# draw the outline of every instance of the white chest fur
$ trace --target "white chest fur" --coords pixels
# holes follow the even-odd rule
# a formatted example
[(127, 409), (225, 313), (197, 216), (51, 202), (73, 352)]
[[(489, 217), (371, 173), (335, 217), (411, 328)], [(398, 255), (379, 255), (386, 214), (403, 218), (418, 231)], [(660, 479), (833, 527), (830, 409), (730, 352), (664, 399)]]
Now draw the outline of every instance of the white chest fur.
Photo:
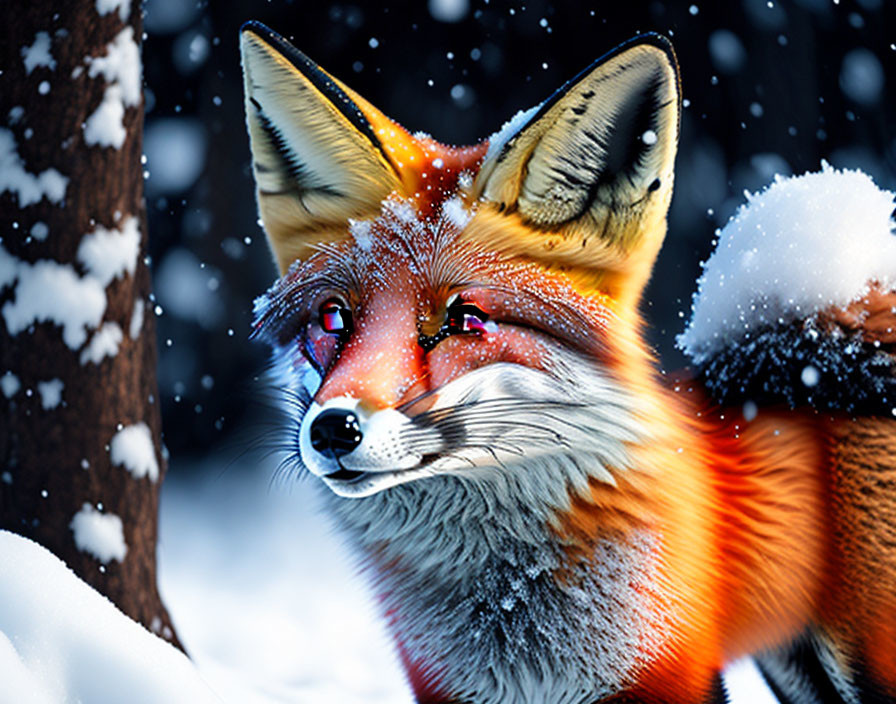
[(441, 476), (402, 486), (362, 500), (346, 500), (330, 495), (327, 499), (354, 547), (372, 564), (376, 580), (375, 588), (393, 624), (393, 634), (416, 665), (429, 670), (451, 696), (470, 702), (516, 704), (539, 701), (574, 704), (590, 702), (619, 691), (632, 681), (634, 671), (651, 659), (661, 646), (666, 629), (648, 603), (656, 597), (657, 537), (641, 533), (622, 541), (598, 540), (586, 560), (572, 561), (548, 525), (544, 507), (533, 501), (517, 477), (526, 474), (559, 475), (556, 458), (545, 457), (534, 463), (514, 467), (515, 473), (474, 482), (451, 476)]

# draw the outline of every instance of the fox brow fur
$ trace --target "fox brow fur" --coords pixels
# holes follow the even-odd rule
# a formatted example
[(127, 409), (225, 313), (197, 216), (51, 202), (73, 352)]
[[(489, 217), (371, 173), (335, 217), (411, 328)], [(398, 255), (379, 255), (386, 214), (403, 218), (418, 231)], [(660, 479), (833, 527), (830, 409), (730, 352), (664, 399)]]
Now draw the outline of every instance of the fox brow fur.
[[(390, 285), (381, 262), (383, 248), (406, 259), (411, 270), (424, 281), (425, 290), (436, 292), (473, 285), (509, 294), (527, 317), (539, 312), (557, 323), (564, 345), (554, 345), (544, 371), (502, 362), (469, 372), (439, 390), (436, 405), (421, 413), (410, 412), (422, 397), (407, 400), (398, 410), (408, 411), (410, 422), (402, 437), (412, 449), (426, 456), (433, 437), (460, 438), (434, 463), (432, 474), (450, 475), (458, 493), (470, 496), (455, 509), (440, 505), (442, 492), (421, 487), (433, 481), (432, 477), (363, 501), (373, 507), (372, 533), (391, 530), (398, 545), (403, 534), (417, 534), (430, 508), (417, 512), (400, 509), (404, 502), (418, 503), (427, 494), (435, 515), (469, 515), (473, 504), (481, 509), (477, 522), (500, 511), (523, 537), (528, 534), (527, 506), (542, 506), (541, 523), (554, 511), (570, 509), (570, 492), (587, 496), (589, 480), (614, 483), (613, 472), (629, 469), (628, 445), (644, 441), (646, 423), (641, 423), (636, 401), (592, 357), (602, 343), (593, 329), (611, 315), (592, 300), (548, 287), (540, 295), (511, 283), (514, 275), (537, 271), (537, 265), (510, 261), (506, 256), (482, 251), (479, 245), (459, 239), (460, 229), (445, 207), (431, 220), (419, 220), (408, 201), (392, 198), (385, 202), (379, 219), (351, 225), (356, 238), (340, 244), (324, 244), (306, 262), (298, 262), (256, 301), (254, 335), (272, 344), (276, 353), (269, 376), (284, 395), (290, 424), (299, 424), (311, 400), (300, 376), (309, 368), (295, 339), (311, 314), (310, 307), (324, 292), (359, 293), (366, 286)], [(284, 466), (302, 469), (300, 457), (285, 459)], [(528, 466), (536, 455), (538, 459), (534, 471)], [(362, 514), (360, 505), (351, 512)]]
[(289, 344), (307, 323), (313, 303), (327, 292), (338, 293), (349, 300), (362, 300), (365, 290), (393, 285), (391, 269), (383, 261), (405, 261), (436, 308), (457, 290), (473, 286), (512, 296), (520, 311), (521, 320), (534, 313), (552, 321), (553, 332), (588, 355), (600, 350), (600, 336), (594, 334), (596, 326), (602, 329), (611, 313), (599, 299), (570, 294), (573, 288), (545, 287), (539, 294), (512, 283), (516, 277), (537, 275), (540, 270), (537, 264), (519, 262), (510, 256), (487, 250), (478, 242), (463, 240), (457, 217), (446, 212), (458, 207), (459, 199), (448, 200), (433, 219), (420, 219), (411, 201), (393, 197), (384, 202), (380, 216), (373, 221), (351, 221), (350, 228), (355, 237), (339, 243), (325, 243), (314, 246), (315, 254), (303, 261), (298, 261), (261, 296), (256, 299), (254, 309), (253, 337), (266, 341), (276, 348)]

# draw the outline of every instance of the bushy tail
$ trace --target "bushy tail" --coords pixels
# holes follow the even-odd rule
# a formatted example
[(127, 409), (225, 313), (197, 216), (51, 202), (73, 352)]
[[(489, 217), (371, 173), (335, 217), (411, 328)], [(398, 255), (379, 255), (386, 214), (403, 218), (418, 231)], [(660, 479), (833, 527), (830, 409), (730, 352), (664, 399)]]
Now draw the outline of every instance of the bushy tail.
[(832, 307), (802, 319), (770, 324), (756, 330), (746, 339), (738, 340), (718, 351), (698, 366), (698, 372), (708, 390), (719, 403), (730, 406), (751, 402), (761, 406), (785, 403), (793, 407), (807, 405), (822, 411), (839, 411), (859, 415), (896, 415), (896, 293), (872, 287), (867, 295), (844, 308)]
[(765, 406), (786, 405), (817, 410), (818, 438), (827, 456), (829, 510), (824, 517), (831, 563), (813, 625), (796, 641), (756, 657), (763, 673), (783, 704), (843, 704), (896, 702), (896, 239), (892, 217), (894, 194), (878, 189), (867, 175), (857, 171), (837, 171), (824, 164), (822, 172), (778, 180), (763, 192), (749, 196), (747, 203), (720, 232), (717, 249), (704, 268), (688, 328), (678, 339), (710, 394), (723, 406), (743, 406), (747, 421)]

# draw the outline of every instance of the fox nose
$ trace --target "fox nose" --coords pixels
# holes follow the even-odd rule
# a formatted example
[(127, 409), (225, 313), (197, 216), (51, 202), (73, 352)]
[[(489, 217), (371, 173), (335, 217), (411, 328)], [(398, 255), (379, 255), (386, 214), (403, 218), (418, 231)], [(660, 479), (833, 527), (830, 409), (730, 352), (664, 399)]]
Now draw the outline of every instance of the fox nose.
[(358, 417), (354, 412), (341, 409), (330, 409), (322, 412), (315, 418), (310, 427), (310, 441), (314, 450), (333, 459), (337, 459), (353, 451), (362, 441), (362, 434)]

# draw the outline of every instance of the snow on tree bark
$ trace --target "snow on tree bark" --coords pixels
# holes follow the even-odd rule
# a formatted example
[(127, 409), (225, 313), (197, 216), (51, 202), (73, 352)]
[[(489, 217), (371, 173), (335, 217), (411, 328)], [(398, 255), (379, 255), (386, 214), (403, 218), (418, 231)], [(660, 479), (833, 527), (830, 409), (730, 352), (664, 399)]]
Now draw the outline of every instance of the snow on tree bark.
[[(177, 644), (177, 639), (156, 587), (156, 546), (159, 490), (164, 471), (157, 397), (154, 319), (142, 313), (150, 297), (150, 276), (145, 262), (146, 234), (141, 158), (143, 118), (139, 48), (143, 22), (138, 1), (119, 2), (111, 13), (103, 0), (74, 0), (64, 3), (37, 0), (19, 5), (0, 29), (0, 258), (0, 454), (0, 526), (42, 543), (130, 616)], [(139, 438), (111, 456), (113, 440), (129, 427)], [(87, 525), (116, 527), (114, 531), (86, 530)]]

